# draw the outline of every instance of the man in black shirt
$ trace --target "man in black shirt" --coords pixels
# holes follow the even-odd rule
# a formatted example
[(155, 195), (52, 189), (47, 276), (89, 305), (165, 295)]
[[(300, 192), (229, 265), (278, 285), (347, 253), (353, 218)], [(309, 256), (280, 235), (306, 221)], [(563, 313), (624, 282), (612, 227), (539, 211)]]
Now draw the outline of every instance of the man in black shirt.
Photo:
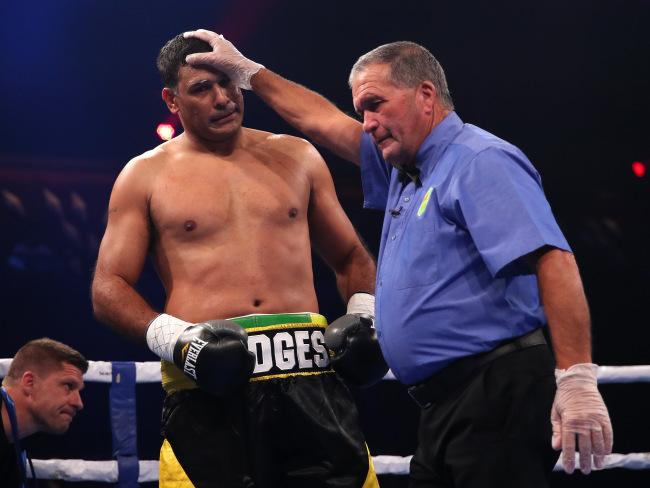
[(37, 432), (56, 434), (62, 434), (67, 431), (72, 420), (78, 411), (84, 407), (79, 393), (83, 387), (83, 374), (88, 370), (88, 362), (79, 352), (66, 345), (48, 338), (43, 338), (28, 342), (18, 350), (3, 381), (0, 397), (0, 412), (2, 420), (2, 429), (0, 429), (0, 479), (4, 487), (26, 487), (25, 454), (20, 445), (22, 439)]

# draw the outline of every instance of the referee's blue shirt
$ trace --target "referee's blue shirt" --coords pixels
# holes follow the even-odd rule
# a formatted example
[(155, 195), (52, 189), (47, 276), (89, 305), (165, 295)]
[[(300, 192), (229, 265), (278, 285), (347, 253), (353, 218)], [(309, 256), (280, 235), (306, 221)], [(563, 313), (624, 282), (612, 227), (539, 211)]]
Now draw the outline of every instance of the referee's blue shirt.
[(503, 341), (525, 334), (546, 323), (535, 276), (518, 258), (546, 245), (569, 251), (570, 247), (558, 226), (543, 192), (540, 176), (527, 158), (518, 148), (475, 126), (463, 123), (453, 111), (425, 139), (416, 156), (421, 185), (399, 179), (397, 170), (383, 160), (378, 149), (368, 134), (363, 135), (361, 147), (361, 170), (365, 207), (385, 210), (378, 264), (376, 296), (376, 328), (385, 359), (398, 379), (408, 385), (420, 382), (456, 359), (490, 350)]

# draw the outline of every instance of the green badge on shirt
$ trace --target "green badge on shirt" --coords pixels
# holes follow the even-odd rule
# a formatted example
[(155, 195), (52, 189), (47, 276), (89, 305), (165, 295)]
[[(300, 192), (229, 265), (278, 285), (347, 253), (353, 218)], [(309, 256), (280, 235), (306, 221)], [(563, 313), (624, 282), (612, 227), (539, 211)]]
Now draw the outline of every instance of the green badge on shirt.
[(425, 212), (429, 202), (433, 189), (431, 186), (426, 193), (419, 207), (417, 212), (417, 216), (418, 218), (422, 217)]

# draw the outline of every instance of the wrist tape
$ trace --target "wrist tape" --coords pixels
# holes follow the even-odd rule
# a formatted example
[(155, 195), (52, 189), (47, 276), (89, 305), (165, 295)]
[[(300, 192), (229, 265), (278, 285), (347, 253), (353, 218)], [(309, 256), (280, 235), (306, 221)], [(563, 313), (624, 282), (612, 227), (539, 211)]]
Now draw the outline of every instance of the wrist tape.
[(347, 314), (355, 314), (368, 316), (374, 320), (375, 314), (375, 296), (368, 293), (360, 292), (352, 295), (349, 300), (347, 306)]
[(159, 315), (151, 321), (146, 331), (146, 341), (149, 349), (162, 359), (173, 363), (173, 355), (174, 347), (180, 335), (185, 329), (194, 324), (184, 321), (170, 315), (164, 313)]

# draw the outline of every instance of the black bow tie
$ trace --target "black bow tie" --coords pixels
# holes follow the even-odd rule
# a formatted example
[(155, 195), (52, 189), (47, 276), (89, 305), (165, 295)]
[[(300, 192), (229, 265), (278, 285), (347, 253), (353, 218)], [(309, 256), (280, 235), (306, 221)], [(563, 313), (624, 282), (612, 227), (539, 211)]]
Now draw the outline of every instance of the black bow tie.
[(398, 168), (398, 179), (403, 185), (408, 183), (413, 182), (418, 186), (421, 186), (420, 176), (420, 168), (414, 166)]

